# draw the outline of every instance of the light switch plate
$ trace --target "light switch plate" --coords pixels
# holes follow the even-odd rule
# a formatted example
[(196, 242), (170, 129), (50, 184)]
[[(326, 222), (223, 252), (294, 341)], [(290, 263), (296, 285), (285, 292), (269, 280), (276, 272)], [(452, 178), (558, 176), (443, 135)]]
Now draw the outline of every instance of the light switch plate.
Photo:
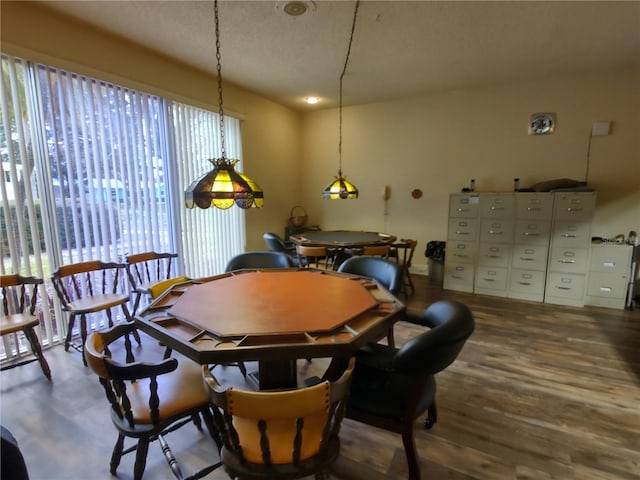
[(592, 126), (592, 136), (605, 136), (609, 135), (610, 127), (610, 122), (594, 122)]

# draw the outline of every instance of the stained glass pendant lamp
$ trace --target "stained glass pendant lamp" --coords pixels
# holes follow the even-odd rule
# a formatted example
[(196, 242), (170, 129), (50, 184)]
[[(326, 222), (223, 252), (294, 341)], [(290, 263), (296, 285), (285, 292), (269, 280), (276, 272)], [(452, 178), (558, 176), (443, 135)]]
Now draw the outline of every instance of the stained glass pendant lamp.
[(332, 200), (339, 199), (354, 199), (358, 197), (359, 193), (357, 188), (351, 183), (347, 181), (346, 177), (342, 172), (342, 102), (343, 80), (348, 64), (356, 23), (360, 0), (356, 2), (351, 32), (345, 63), (340, 77), (339, 88), (339, 141), (338, 145), (339, 163), (338, 175), (335, 176), (335, 180), (326, 187), (323, 192), (323, 198)]
[(213, 169), (192, 182), (185, 192), (185, 201), (187, 209), (198, 207), (204, 209), (208, 208), (212, 205), (218, 209), (230, 209), (234, 204), (243, 209), (263, 206), (263, 192), (258, 184), (242, 173), (235, 170), (235, 165), (239, 160), (226, 158), (224, 127), (220, 43), (218, 5), (218, 0), (214, 0), (218, 92), (221, 157), (208, 160), (213, 164)]

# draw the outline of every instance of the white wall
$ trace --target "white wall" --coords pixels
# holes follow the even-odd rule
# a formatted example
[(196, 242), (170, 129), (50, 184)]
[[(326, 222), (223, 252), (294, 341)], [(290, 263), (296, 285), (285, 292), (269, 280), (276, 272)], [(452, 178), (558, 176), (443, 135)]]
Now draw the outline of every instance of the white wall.
[[(343, 172), (361, 190), (358, 200), (328, 201), (322, 199), (321, 193), (338, 169), (338, 111), (329, 110), (304, 114), (302, 127), (303, 175), (303, 200), (312, 221), (327, 229), (347, 228), (386, 231), (397, 236), (419, 240), (415, 263), (427, 263), (423, 253), (427, 241), (446, 239), (448, 194), (467, 187), (471, 178), (476, 178), (476, 191), (511, 191), (514, 177), (519, 177), (522, 188), (540, 181), (559, 178), (584, 180), (587, 166), (587, 152), (592, 124), (597, 121), (611, 121), (611, 135), (592, 137), (587, 184), (597, 190), (597, 209), (593, 225), (593, 235), (608, 237), (640, 230), (640, 71), (616, 71), (556, 79), (537, 79), (528, 83), (446, 92), (401, 100), (343, 108)], [(556, 112), (557, 126), (555, 133), (547, 136), (529, 136), (527, 127), (530, 114), (539, 112)], [(385, 184), (392, 188), (386, 217), (381, 192)], [(423, 197), (415, 201), (409, 193), (417, 187), (423, 191)]]

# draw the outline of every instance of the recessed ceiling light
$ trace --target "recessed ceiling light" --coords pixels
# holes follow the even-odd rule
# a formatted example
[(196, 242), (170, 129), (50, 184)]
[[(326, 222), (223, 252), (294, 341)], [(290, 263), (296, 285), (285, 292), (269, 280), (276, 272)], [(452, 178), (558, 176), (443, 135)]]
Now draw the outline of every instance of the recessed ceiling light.
[(315, 97), (311, 96), (313, 97), (308, 97), (305, 99), (306, 103), (311, 104), (316, 104), (319, 102), (319, 98), (317, 97)]
[(275, 8), (290, 16), (296, 17), (305, 14), (308, 10), (315, 11), (317, 6), (313, 0), (289, 0), (277, 2)]

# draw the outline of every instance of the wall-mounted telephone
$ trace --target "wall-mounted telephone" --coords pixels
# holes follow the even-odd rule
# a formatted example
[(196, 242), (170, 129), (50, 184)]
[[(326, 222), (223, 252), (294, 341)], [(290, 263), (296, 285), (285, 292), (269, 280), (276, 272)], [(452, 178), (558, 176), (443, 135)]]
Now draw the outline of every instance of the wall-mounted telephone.
[(382, 199), (386, 201), (387, 199), (388, 201), (391, 195), (391, 190), (390, 186), (387, 185), (382, 188)]

